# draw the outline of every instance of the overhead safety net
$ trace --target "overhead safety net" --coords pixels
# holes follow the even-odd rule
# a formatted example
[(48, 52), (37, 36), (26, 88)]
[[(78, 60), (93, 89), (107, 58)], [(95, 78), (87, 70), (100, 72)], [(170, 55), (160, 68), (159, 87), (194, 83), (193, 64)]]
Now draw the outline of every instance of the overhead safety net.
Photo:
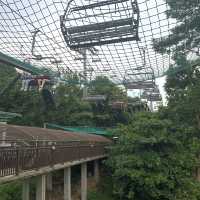
[[(152, 68), (155, 78), (163, 76), (168, 69), (171, 63), (170, 49), (168, 50), (169, 54), (161, 54), (155, 51), (153, 47), (153, 40), (169, 36), (172, 29), (176, 26), (177, 22), (167, 17), (166, 13), (169, 8), (165, 0), (160, 0), (59, 0), (0, 0), (0, 61), (4, 59), (9, 60), (17, 67), (30, 73), (39, 74), (43, 73), (40, 69), (49, 71), (55, 77), (59, 75), (64, 76), (69, 73), (84, 74), (84, 63), (86, 69), (91, 71), (91, 80), (98, 76), (106, 76), (116, 84), (124, 84), (125, 78), (128, 84), (136, 82), (152, 80), (152, 75), (148, 74)], [(79, 50), (87, 49), (87, 54), (85, 57), (80, 54)], [(132, 75), (132, 69), (136, 74), (135, 69), (138, 69), (138, 75)]]

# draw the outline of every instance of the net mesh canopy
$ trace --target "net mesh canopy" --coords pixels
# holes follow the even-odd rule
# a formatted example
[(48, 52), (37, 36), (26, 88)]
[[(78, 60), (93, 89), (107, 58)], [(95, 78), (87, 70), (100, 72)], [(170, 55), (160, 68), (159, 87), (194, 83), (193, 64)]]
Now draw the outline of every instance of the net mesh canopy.
[(18, 59), (26, 63), (30, 63), (38, 67), (43, 67), (62, 74), (73, 72), (83, 73), (83, 65), (84, 63), (81, 52), (76, 50), (82, 48), (87, 48), (87, 59), (85, 64), (88, 69), (92, 69), (92, 78), (99, 76), (106, 76), (118, 84), (124, 83), (124, 79), (127, 83), (148, 80), (162, 76), (168, 68), (170, 63), (170, 55), (162, 55), (155, 52), (152, 45), (152, 40), (158, 38), (170, 35), (170, 29), (176, 25), (175, 21), (167, 19), (165, 12), (168, 8), (166, 2), (162, 0), (77, 0), (0, 0), (0, 52)]

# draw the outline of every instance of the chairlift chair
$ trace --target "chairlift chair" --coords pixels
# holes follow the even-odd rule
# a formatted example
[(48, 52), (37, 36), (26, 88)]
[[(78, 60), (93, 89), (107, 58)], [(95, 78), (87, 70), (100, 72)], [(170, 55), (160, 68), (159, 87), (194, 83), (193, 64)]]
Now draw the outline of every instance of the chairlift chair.
[(152, 81), (131, 81), (133, 82), (128, 82), (124, 83), (125, 87), (128, 89), (147, 89), (147, 88), (151, 89), (155, 87), (155, 83)]
[(135, 112), (133, 113), (140, 111), (138, 112), (143, 111), (145, 111), (143, 110), (148, 111), (148, 107), (146, 103), (144, 102), (139, 101), (139, 102), (132, 103), (128, 103), (128, 107), (131, 112)]
[(148, 93), (145, 91), (144, 91), (141, 96), (141, 99), (146, 99), (148, 101), (153, 101), (151, 102), (156, 101), (162, 101), (162, 99), (160, 93)]
[(109, 101), (109, 105), (112, 109), (117, 110), (126, 110), (128, 106), (128, 99), (123, 96), (120, 94), (116, 94), (112, 96), (110, 96)]
[(121, 110), (125, 110), (127, 107), (127, 102), (123, 101), (114, 101), (109, 104), (110, 105), (112, 109)]
[(68, 46), (73, 49), (88, 48), (102, 45), (122, 42), (135, 40), (139, 40), (138, 34), (139, 20), (139, 10), (137, 0), (85, 0), (81, 1), (77, 0), (70, 0), (68, 3), (64, 13), (60, 18), (61, 30), (65, 40)]
[(98, 102), (105, 101), (106, 100), (106, 96), (104, 95), (88, 95), (88, 96), (81, 98), (85, 101), (94, 102)]
[(162, 101), (162, 97), (161, 97), (160, 93), (155, 93), (157, 94), (152, 94), (148, 95), (147, 100), (153, 102), (155, 102)]
[(44, 88), (51, 87), (53, 83), (52, 79), (48, 76), (42, 75), (34, 76), (27, 74), (21, 76), (22, 81), (22, 85), (21, 90), (24, 91), (36, 89), (39, 89), (40, 90)]
[(144, 92), (149, 93), (159, 93), (160, 92), (158, 86), (156, 84), (154, 88), (148, 88), (144, 89)]
[(153, 76), (153, 73), (151, 72), (132, 72), (130, 73), (129, 73), (126, 75), (133, 76), (145, 75), (148, 76), (146, 75)]

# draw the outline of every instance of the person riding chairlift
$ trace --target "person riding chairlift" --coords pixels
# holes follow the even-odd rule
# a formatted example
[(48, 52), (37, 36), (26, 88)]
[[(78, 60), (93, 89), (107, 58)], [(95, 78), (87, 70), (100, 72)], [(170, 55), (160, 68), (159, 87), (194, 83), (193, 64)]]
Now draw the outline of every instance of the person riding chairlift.
[(34, 90), (37, 86), (38, 88), (38, 84), (36, 79), (35, 81), (35, 76), (32, 76), (31, 80), (29, 82), (28, 86), (28, 90)]
[(44, 87), (45, 83), (50, 82), (50, 80), (49, 76), (43, 75), (42, 76), (38, 76), (34, 79), (37, 81), (39, 91), (41, 91)]
[(31, 75), (27, 73), (23, 73), (21, 77), (22, 81), (22, 85), (21, 90), (23, 91), (27, 91), (29, 88), (29, 84), (32, 79), (32, 76)]
[(50, 82), (50, 80), (49, 76), (42, 75), (40, 76), (32, 76), (28, 74), (24, 73), (22, 76), (22, 86), (21, 90), (26, 91), (30, 89), (31, 90), (37, 87), (38, 87), (38, 88), (40, 92), (44, 87), (46, 82)]

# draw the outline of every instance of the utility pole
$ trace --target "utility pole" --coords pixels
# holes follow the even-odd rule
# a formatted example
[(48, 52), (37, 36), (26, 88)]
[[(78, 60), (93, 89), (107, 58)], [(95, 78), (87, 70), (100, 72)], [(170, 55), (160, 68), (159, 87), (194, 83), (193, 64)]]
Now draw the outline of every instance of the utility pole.
[[(84, 83), (83, 94), (83, 98), (89, 97), (88, 96), (88, 85), (87, 87), (88, 81), (88, 73), (86, 72), (91, 72), (91, 73), (93, 72), (93, 68), (91, 68), (91, 69), (87, 67), (88, 62), (87, 62), (88, 60), (87, 51), (90, 51), (92, 55), (97, 55), (98, 50), (94, 48), (89, 48), (91, 49), (83, 48), (85, 49), (81, 49), (77, 51), (82, 55), (80, 59), (80, 56), (79, 58), (75, 58), (75, 60), (82, 60), (83, 62), (83, 73)], [(94, 60), (94, 62), (98, 62), (100, 60)], [(91, 76), (90, 79), (91, 81)]]
[(150, 109), (152, 113), (153, 111), (153, 102), (151, 98), (150, 105)]
[(83, 98), (86, 98), (88, 94), (87, 81), (87, 50), (85, 47), (83, 50), (83, 61), (84, 73), (83, 71), (84, 75), (84, 81), (85, 83), (84, 82), (83, 94)]

